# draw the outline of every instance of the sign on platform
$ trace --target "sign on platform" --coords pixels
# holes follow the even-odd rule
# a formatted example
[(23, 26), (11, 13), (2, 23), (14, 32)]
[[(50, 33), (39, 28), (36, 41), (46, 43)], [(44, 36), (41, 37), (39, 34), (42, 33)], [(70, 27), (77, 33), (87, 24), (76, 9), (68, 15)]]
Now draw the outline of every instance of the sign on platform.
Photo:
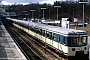
[(62, 18), (61, 26), (64, 28), (69, 28), (69, 21), (66, 20), (69, 18)]

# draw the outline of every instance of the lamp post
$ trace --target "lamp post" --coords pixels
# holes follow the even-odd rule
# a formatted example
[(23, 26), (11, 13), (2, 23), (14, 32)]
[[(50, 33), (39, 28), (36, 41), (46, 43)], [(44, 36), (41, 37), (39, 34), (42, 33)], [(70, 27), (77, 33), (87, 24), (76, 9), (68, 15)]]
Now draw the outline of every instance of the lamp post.
[(23, 11), (25, 14), (25, 19), (26, 17), (26, 12), (28, 11)]
[(41, 8), (43, 11), (43, 20), (44, 18), (44, 10), (47, 8)]
[(74, 19), (74, 9), (76, 8), (73, 8), (73, 21)]
[(50, 9), (49, 11), (49, 20), (50, 18)]
[(29, 14), (25, 14), (26, 16), (26, 22)]
[(88, 3), (89, 2), (85, 2), (83, 1), (78, 3), (83, 4), (83, 31), (84, 29), (84, 4)]
[(32, 13), (32, 19), (33, 17), (33, 12), (36, 10), (30, 10)]
[(58, 8), (61, 8), (61, 6), (55, 6), (53, 7), (57, 8), (57, 21), (58, 19)]

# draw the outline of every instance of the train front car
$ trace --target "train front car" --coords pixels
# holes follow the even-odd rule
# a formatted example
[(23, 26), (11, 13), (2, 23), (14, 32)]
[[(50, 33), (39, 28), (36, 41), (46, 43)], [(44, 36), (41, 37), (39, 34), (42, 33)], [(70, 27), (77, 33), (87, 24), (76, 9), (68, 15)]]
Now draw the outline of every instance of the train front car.
[[(80, 58), (84, 57), (88, 56), (88, 47), (87, 43), (88, 39), (87, 32), (86, 32), (82, 30), (74, 30), (70, 32), (69, 31), (67, 38), (68, 44), (67, 42), (68, 50), (68, 54), (66, 54), (70, 57), (71, 56), (72, 57), (73, 56), (80, 57)], [(87, 58), (88, 58), (89, 57), (87, 57)]]

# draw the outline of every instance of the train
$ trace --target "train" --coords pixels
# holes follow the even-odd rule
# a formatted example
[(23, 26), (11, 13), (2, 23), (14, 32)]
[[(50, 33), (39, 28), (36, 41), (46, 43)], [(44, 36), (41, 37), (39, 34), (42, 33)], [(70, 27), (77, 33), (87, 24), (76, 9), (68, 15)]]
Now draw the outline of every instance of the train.
[(13, 23), (12, 24), (16, 27), (24, 31), (32, 36), (36, 38), (40, 41), (45, 43), (49, 46), (63, 54), (63, 55), (68, 57), (81, 56), (88, 56), (89, 52), (88, 43), (87, 45), (88, 39), (88, 35), (86, 31), (82, 30), (78, 30), (65, 28), (60, 27), (56, 26), (47, 25), (39, 23), (32, 22), (20, 20), (10, 18), (6, 19), (9, 21), (13, 21)]

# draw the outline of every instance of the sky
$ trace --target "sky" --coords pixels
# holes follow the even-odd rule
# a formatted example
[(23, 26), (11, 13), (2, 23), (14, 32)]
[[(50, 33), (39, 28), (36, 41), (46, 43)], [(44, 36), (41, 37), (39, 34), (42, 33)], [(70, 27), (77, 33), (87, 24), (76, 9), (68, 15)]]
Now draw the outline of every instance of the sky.
[[(52, 4), (56, 1), (66, 1), (66, 0), (3, 0), (2, 3), (2, 4), (6, 5), (10, 4), (9, 5), (16, 3), (17, 3), (21, 4), (19, 3), (23, 4), (34, 3), (41, 3), (39, 4), (47, 3)], [(79, 1), (77, 0), (72, 0), (73, 1)], [(72, 1), (70, 0), (68, 0), (67, 1)]]

